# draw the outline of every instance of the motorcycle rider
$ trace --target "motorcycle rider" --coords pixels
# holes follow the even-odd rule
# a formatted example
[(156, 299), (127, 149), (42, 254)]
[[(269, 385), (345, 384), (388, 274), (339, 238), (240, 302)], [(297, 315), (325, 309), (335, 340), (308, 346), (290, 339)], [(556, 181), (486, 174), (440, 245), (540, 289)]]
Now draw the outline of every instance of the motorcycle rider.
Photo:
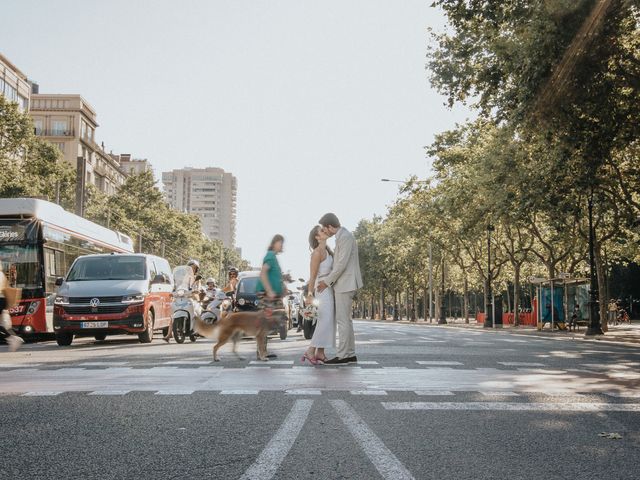
[(233, 292), (235, 293), (238, 282), (238, 271), (235, 267), (231, 267), (228, 272), (228, 284), (224, 287), (223, 291), (226, 293)]
[(208, 277), (206, 281), (206, 285), (205, 294), (207, 298), (214, 299), (218, 290), (216, 286), (215, 280), (211, 277)]
[[(175, 267), (174, 272), (179, 271), (184, 271), (185, 275), (181, 279), (175, 278), (176, 282), (175, 289), (184, 288), (195, 292), (201, 288), (199, 283), (202, 277), (198, 274), (200, 267), (198, 260), (190, 259), (187, 263), (186, 267), (191, 267), (189, 268), (184, 268), (184, 266)], [(173, 318), (171, 318), (169, 323), (167, 335), (163, 337), (163, 340), (169, 343), (173, 335)], [(175, 272), (173, 277), (176, 277)]]

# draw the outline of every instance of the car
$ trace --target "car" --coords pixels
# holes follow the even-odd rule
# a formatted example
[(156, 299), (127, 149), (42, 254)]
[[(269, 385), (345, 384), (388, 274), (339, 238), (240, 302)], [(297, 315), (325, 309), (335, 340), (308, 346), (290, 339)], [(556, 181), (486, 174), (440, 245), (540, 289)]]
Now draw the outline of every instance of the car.
[(257, 285), (260, 275), (260, 271), (248, 271), (244, 272), (241, 272), (238, 277), (238, 283), (236, 289), (234, 307), (237, 310), (257, 310), (259, 306), (259, 300), (256, 291)]
[(70, 346), (75, 336), (94, 336), (97, 341), (104, 340), (107, 335), (122, 334), (137, 334), (141, 343), (151, 343), (154, 331), (160, 329), (167, 329), (170, 323), (173, 285), (173, 278), (169, 263), (166, 259), (152, 255), (111, 253), (79, 256), (73, 263), (66, 277), (57, 279), (55, 284), (59, 287), (54, 300), (53, 325), (57, 343), (61, 346)]

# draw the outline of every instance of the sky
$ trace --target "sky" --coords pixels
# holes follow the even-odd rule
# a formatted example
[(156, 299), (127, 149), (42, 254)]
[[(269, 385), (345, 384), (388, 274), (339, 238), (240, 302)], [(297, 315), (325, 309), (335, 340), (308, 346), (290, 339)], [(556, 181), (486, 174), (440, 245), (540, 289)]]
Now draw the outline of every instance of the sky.
[(4, 0), (0, 51), (40, 86), (40, 93), (80, 93), (96, 110), (98, 117), (97, 142), (103, 141), (107, 150), (149, 159), (159, 180), (162, 172), (184, 167), (220, 167), (233, 173), (238, 180), (237, 243), (246, 259), (258, 266), (274, 233), (286, 236), (285, 250), (279, 262), (296, 277), (308, 277), (308, 232), (325, 212), (336, 212), (344, 227), (353, 230), (361, 219), (383, 214), (398, 194), (398, 184), (380, 182), (380, 178), (405, 179), (412, 175), (423, 178), (429, 175), (430, 163), (423, 148), (438, 134), (471, 116), (466, 108), (446, 109), (443, 98), (429, 85), (426, 54), (429, 41), (428, 28), (444, 29), (444, 18), (427, 0), (108, 0), (55, 0)]

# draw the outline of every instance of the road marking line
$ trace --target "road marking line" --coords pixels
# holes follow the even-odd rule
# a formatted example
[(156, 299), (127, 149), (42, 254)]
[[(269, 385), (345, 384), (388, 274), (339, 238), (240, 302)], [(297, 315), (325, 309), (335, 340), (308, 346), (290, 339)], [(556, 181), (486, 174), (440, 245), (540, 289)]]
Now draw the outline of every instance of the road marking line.
[(178, 360), (174, 361), (171, 361), (163, 362), (163, 365), (208, 365), (212, 363), (212, 361), (194, 360)]
[(0, 368), (5, 369), (12, 369), (31, 368), (38, 367), (42, 365), (41, 363), (36, 363), (32, 364), (4, 364), (0, 365)]
[(181, 390), (175, 389), (177, 390), (163, 390), (155, 392), (156, 395), (189, 395), (193, 394), (195, 390), (191, 390), (187, 389)]
[(289, 389), (284, 392), (288, 395), (321, 395), (322, 391), (321, 390), (313, 389)]
[(60, 391), (37, 391), (35, 392), (28, 392), (23, 394), (22, 396), (28, 396), (26, 397), (35, 396), (56, 396), (64, 392)]
[(376, 396), (376, 395), (380, 396), (387, 395), (387, 392), (383, 390), (353, 390), (349, 392), (353, 395), (363, 395)]
[(83, 366), (122, 366), (127, 364), (130, 362), (120, 362), (116, 361), (112, 362), (106, 361), (97, 361), (93, 362), (87, 362), (81, 363), (78, 365)]
[(246, 471), (239, 480), (267, 480), (273, 477), (295, 442), (301, 430), (305, 423), (314, 401), (306, 399), (300, 399), (295, 402), (291, 410), (278, 430), (274, 435), (253, 464)]
[(561, 411), (582, 413), (601, 412), (640, 412), (640, 404), (583, 403), (532, 403), (486, 402), (382, 402), (383, 407), (387, 410), (458, 410), (481, 411)]
[(357, 363), (360, 365), (377, 365), (380, 364), (376, 361), (358, 361)]
[(511, 391), (481, 391), (480, 393), (485, 396), (511, 396), (509, 397), (519, 396), (519, 394), (515, 392)]
[(419, 390), (415, 391), (416, 396), (417, 395), (424, 396), (452, 396), (456, 394), (451, 391), (443, 390)]
[(97, 390), (99, 391), (94, 391), (89, 393), (88, 395), (95, 396), (120, 396), (125, 395), (131, 391), (132, 390)]
[(276, 365), (293, 365), (295, 361), (289, 360), (269, 360), (266, 362), (258, 360), (254, 360), (249, 363), (252, 365), (259, 365), (267, 363), (269, 364)]
[(224, 390), (219, 392), (222, 395), (257, 395), (259, 392), (259, 390)]
[(542, 367), (546, 366), (545, 364), (533, 362), (496, 362), (499, 364), (505, 366), (527, 367)]
[(443, 366), (458, 366), (463, 365), (463, 363), (455, 361), (416, 361), (417, 364), (422, 365)]
[(604, 394), (620, 398), (640, 398), (640, 392), (603, 392)]
[(413, 476), (386, 446), (382, 441), (368, 426), (348, 403), (342, 400), (331, 400), (330, 402), (341, 418), (343, 422), (382, 477), (386, 479), (399, 480), (414, 480)]

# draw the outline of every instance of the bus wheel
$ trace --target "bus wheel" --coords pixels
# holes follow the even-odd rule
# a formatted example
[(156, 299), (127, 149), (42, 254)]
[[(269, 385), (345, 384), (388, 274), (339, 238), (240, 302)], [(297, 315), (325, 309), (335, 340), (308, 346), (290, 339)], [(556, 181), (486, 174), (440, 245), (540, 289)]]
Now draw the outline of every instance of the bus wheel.
[(140, 343), (151, 343), (153, 339), (154, 325), (155, 320), (153, 311), (149, 310), (147, 315), (146, 330), (138, 335)]
[(103, 341), (106, 339), (107, 335), (106, 333), (98, 333), (100, 334), (96, 334), (94, 337), (96, 341)]
[(73, 334), (66, 332), (56, 333), (56, 341), (59, 346), (70, 346), (72, 343), (74, 337)]

